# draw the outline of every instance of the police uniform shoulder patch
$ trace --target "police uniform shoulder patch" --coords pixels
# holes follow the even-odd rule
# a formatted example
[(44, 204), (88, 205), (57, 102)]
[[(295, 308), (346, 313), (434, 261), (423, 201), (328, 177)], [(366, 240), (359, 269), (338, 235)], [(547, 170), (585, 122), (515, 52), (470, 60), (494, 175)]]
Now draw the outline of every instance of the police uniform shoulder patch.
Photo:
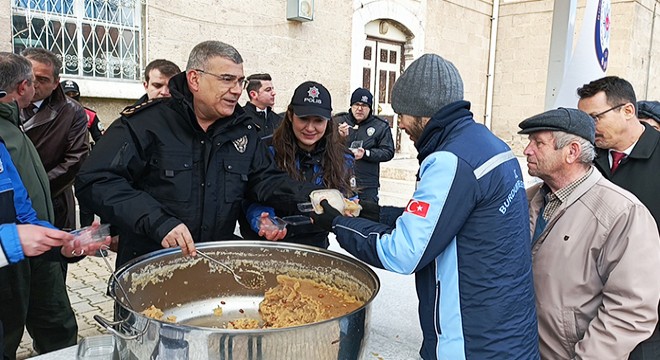
[(385, 119), (379, 116), (374, 115), (373, 117), (376, 119), (386, 123), (389, 127), (389, 123), (388, 120)]
[(158, 98), (154, 99), (149, 99), (139, 104), (129, 106), (125, 107), (123, 111), (120, 114), (126, 117), (129, 117), (140, 111), (159, 103), (166, 98)]

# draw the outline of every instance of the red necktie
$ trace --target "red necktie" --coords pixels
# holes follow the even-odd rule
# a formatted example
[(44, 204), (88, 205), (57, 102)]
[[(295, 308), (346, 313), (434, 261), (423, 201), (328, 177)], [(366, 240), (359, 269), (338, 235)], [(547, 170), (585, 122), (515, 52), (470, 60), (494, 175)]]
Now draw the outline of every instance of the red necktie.
[(620, 163), (622, 160), (626, 155), (625, 153), (615, 151), (611, 151), (612, 161), (611, 174), (614, 174), (618, 167), (619, 167)]

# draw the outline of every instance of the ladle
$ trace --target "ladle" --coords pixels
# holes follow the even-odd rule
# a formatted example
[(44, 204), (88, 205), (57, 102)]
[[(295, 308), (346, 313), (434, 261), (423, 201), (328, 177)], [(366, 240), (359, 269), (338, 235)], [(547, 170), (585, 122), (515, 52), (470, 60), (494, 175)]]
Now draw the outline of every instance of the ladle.
[[(257, 271), (251, 270), (235, 270), (229, 266), (216, 259), (201, 251), (197, 249), (197, 254), (201, 256), (215, 265), (218, 265), (229, 271), (233, 276), (236, 282), (248, 289), (257, 289), (263, 287), (266, 283), (265, 279), (263, 274)], [(237, 274), (240, 273), (241, 275)]]

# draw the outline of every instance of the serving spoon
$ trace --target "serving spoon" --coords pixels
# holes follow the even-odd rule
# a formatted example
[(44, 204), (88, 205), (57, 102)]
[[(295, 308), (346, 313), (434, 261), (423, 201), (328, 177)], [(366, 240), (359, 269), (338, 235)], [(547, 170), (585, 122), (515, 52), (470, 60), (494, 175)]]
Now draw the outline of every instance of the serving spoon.
[(209, 261), (215, 265), (220, 266), (229, 271), (233, 276), (236, 282), (248, 289), (258, 289), (263, 287), (266, 283), (263, 273), (253, 270), (235, 270), (229, 266), (222, 262), (210, 256), (204, 252), (197, 249), (197, 254)]

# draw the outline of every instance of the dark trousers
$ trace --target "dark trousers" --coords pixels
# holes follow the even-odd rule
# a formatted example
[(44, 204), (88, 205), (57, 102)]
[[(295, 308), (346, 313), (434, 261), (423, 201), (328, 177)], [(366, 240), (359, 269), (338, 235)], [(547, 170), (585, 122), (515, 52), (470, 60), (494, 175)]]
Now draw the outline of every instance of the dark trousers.
[(0, 320), (4, 327), (4, 349), (3, 356), (5, 360), (14, 360), (25, 328), (27, 329), (33, 340), (33, 347), (37, 353), (47, 353), (77, 344), (77, 323), (68, 297), (62, 263), (56, 262), (51, 262), (38, 258), (32, 258), (0, 268)]
[(92, 224), (94, 220), (94, 214), (92, 211), (81, 205), (79, 205), (79, 209), (80, 227), (82, 228), (88, 226)]
[(379, 200), (378, 193), (379, 188), (377, 187), (365, 187), (360, 190), (358, 194), (360, 200), (365, 200), (373, 202), (377, 204)]
[(656, 360), (660, 359), (660, 334), (657, 326), (655, 331), (651, 337), (638, 345), (629, 356), (629, 360)]
[(70, 231), (76, 228), (75, 217), (75, 202), (73, 190), (70, 186), (57, 196), (52, 197), (53, 208), (55, 217), (53, 225), (59, 229)]

